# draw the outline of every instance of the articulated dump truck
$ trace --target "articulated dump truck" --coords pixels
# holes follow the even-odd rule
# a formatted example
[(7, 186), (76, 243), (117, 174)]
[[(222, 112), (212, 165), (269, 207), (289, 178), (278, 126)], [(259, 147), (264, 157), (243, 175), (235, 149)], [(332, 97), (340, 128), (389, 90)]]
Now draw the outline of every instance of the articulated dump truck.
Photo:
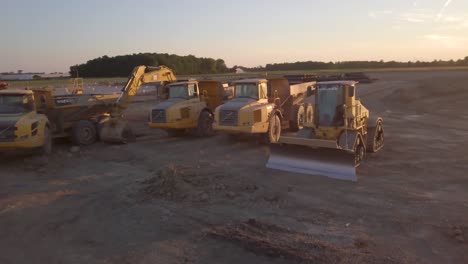
[(313, 121), (304, 123), (304, 128), (295, 133), (282, 135), (278, 143), (270, 146), (270, 156), (267, 164), (268, 168), (329, 177), (344, 180), (357, 181), (356, 168), (363, 161), (366, 152), (374, 153), (380, 150), (384, 145), (383, 118), (372, 116), (367, 108), (356, 97), (356, 81), (333, 81), (331, 82), (318, 82), (316, 87), (314, 107), (315, 111)]
[(99, 137), (98, 132), (101, 122), (106, 119), (110, 110), (118, 95), (72, 95), (54, 96), (53, 89), (47, 88), (40, 88), (28, 90), (12, 89), (0, 89), (0, 151), (4, 151), (26, 149), (33, 150), (37, 149), (40, 153), (46, 155), (50, 153), (52, 149), (52, 138), (67, 137), (71, 138), (74, 144), (79, 145), (88, 145), (94, 143)]
[(241, 80), (234, 82), (235, 95), (233, 99), (222, 105), (216, 108), (214, 129), (218, 131), (234, 134), (246, 133), (247, 134), (260, 134), (265, 136), (267, 142), (274, 143), (278, 142), (282, 129), (288, 129), (296, 131), (302, 128), (305, 122), (310, 121), (313, 117), (313, 109), (312, 105), (315, 82), (299, 82), (291, 85), (287, 78), (278, 78), (276, 79), (251, 79)]
[(162, 129), (168, 132), (169, 136), (181, 136), (190, 131), (198, 137), (209, 136), (213, 134), (213, 128), (214, 112), (215, 108), (224, 102), (225, 98), (225, 89), (222, 83), (214, 80), (191, 80), (189, 81), (173, 83), (166, 86), (168, 99), (156, 105), (151, 111), (149, 117), (149, 127)]

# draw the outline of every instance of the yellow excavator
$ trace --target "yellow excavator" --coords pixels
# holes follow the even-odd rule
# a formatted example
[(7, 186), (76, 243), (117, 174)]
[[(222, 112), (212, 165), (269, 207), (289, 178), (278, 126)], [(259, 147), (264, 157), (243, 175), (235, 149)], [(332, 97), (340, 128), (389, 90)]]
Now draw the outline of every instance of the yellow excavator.
[(356, 168), (363, 161), (366, 152), (378, 152), (384, 145), (383, 119), (379, 117), (372, 117), (369, 111), (356, 97), (356, 81), (333, 81), (331, 82), (319, 82), (316, 86), (314, 108), (314, 117), (312, 122), (306, 122), (303, 128), (296, 133), (283, 135), (280, 138), (278, 144), (271, 145), (270, 157), (266, 166), (273, 169), (323, 176), (344, 180), (357, 181)]
[(175, 74), (171, 69), (165, 66), (152, 67), (146, 66), (139, 66), (135, 67), (113, 108), (110, 114), (110, 118), (103, 123), (100, 132), (100, 137), (103, 142), (112, 143), (126, 143), (134, 139), (134, 135), (127, 121), (123, 117), (123, 113), (139, 89), (142, 84), (153, 83), (161, 83), (164, 85), (177, 81)]

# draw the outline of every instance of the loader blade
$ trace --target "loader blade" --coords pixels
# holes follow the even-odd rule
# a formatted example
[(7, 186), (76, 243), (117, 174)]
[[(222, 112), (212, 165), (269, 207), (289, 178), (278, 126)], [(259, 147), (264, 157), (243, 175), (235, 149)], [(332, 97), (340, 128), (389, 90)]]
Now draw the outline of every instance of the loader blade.
[(356, 168), (354, 164), (354, 155), (346, 151), (335, 149), (325, 149), (321, 148), (317, 149), (298, 145), (274, 144), (270, 146), (270, 155), (266, 167), (272, 169), (319, 176), (325, 176), (331, 178), (356, 182), (357, 181)]
[(132, 130), (127, 121), (120, 119), (116, 119), (114, 120), (110, 120), (102, 125), (99, 133), (101, 141), (108, 143), (116, 143), (125, 144), (129, 142), (134, 141), (135, 137)]

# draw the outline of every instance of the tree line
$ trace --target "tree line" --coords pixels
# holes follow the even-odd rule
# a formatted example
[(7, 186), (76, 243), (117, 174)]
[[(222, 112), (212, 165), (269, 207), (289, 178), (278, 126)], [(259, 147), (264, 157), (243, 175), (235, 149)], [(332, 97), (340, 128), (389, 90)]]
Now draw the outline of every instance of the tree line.
[(139, 54), (125, 55), (112, 57), (104, 56), (90, 60), (86, 63), (69, 67), (71, 77), (121, 77), (128, 76), (135, 66), (141, 65), (152, 66), (164, 65), (169, 67), (174, 70), (177, 74), (183, 75), (196, 74), (206, 74), (227, 73), (236, 72), (237, 67), (247, 71), (293, 71), (347, 69), (368, 69), (391, 68), (432, 67), (468, 66), (468, 56), (463, 59), (446, 61), (442, 60), (435, 60), (430, 62), (418, 61), (399, 62), (397, 61), (353, 61), (331, 62), (308, 61), (288, 63), (280, 63), (268, 64), (261, 66), (249, 68), (235, 65), (234, 67), (228, 68), (223, 59), (204, 58), (196, 57), (192, 55), (182, 56), (171, 54), (147, 53), (137, 53)]
[(195, 57), (194, 55), (182, 56), (170, 54), (148, 53), (140, 53), (137, 54), (117, 56), (113, 57), (105, 56), (90, 60), (83, 64), (71, 66), (70, 69), (70, 75), (73, 77), (124, 77), (129, 75), (135, 66), (143, 65), (150, 66), (155, 66), (164, 65), (174, 70), (178, 74), (204, 74), (225, 73), (230, 71), (222, 59), (204, 58)]
[(435, 60), (430, 62), (418, 61), (414, 62), (410, 61), (406, 62), (388, 61), (354, 61), (332, 62), (323, 62), (311, 61), (288, 63), (282, 63), (268, 64), (264, 67), (261, 66), (252, 68), (244, 68), (244, 70), (251, 71), (286, 71), (309, 70), (341, 69), (362, 69), (395, 68), (427, 67), (438, 67), (461, 66), (468, 66), (468, 56), (463, 59), (443, 61), (444, 60)]

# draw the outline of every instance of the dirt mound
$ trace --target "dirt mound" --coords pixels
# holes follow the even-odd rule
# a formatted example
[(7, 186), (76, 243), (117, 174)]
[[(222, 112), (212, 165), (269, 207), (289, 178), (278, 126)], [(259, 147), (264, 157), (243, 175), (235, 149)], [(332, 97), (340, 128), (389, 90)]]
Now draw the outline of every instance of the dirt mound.
[(294, 231), (270, 224), (260, 222), (251, 218), (247, 222), (235, 225), (230, 225), (211, 228), (207, 233), (213, 237), (227, 240), (238, 244), (245, 249), (254, 253), (268, 256), (274, 258), (283, 258), (303, 263), (402, 263), (389, 257), (383, 258), (379, 258), (367, 253), (363, 249), (367, 248), (368, 242), (361, 239), (348, 247), (341, 247), (316, 239), (311, 235)]
[(170, 165), (159, 171), (156, 176), (142, 182), (144, 186), (141, 190), (144, 195), (148, 198), (160, 198), (179, 201), (187, 199), (194, 200), (208, 200), (208, 194), (199, 189), (200, 187), (209, 183), (206, 178), (198, 175), (188, 168), (178, 166)]
[(456, 226), (451, 226), (448, 233), (448, 236), (454, 240), (461, 244), (468, 244), (468, 226), (458, 225)]

